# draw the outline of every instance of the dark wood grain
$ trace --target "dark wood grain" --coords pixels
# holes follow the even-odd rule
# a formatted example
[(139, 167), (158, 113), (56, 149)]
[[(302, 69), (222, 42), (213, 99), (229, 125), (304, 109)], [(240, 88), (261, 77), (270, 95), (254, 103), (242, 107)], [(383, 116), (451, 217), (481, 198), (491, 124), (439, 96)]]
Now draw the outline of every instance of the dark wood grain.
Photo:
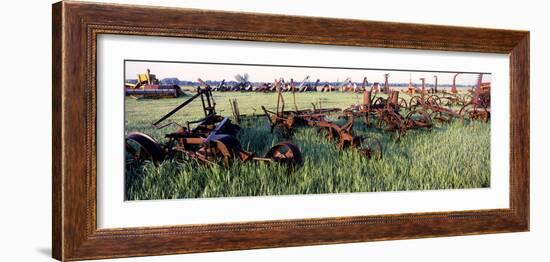
[(63, 217), (61, 212), (63, 203), (63, 198), (61, 166), (61, 133), (62, 129), (61, 124), (62, 120), (61, 115), (61, 109), (62, 69), (62, 30), (61, 5), (53, 5), (52, 12), (52, 76), (52, 135), (52, 174), (53, 172), (52, 182), (52, 256), (56, 258), (62, 257), (62, 230)]
[[(519, 31), (351, 20), (210, 11), (201, 10), (71, 2), (61, 2), (53, 5), (53, 34), (52, 57), (53, 63), (52, 100), (53, 206), (52, 233), (53, 257), (60, 260), (73, 260), (228, 250), (399, 239), (523, 231), (529, 230), (529, 32)], [(98, 34), (115, 34), (220, 39), (391, 48), (498, 53), (510, 54), (510, 208), (490, 210), (306, 219), (259, 222), (114, 229), (96, 229), (96, 43)]]

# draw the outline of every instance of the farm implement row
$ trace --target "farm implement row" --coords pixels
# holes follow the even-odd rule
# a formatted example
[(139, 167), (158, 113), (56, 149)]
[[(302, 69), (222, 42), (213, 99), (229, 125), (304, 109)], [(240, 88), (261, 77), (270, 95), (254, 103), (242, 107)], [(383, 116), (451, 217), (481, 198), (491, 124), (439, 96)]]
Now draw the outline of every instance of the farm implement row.
[[(232, 123), (229, 118), (218, 115), (215, 110), (215, 104), (210, 87), (198, 88), (196, 94), (175, 108), (153, 124), (156, 128), (161, 129), (173, 125), (179, 126), (177, 131), (165, 134), (166, 142), (161, 144), (146, 134), (138, 132), (131, 132), (126, 139), (126, 151), (131, 157), (131, 161), (138, 161), (149, 160), (155, 162), (160, 162), (166, 159), (183, 158), (183, 156), (205, 163), (226, 165), (234, 159), (244, 162), (252, 161), (275, 162), (291, 165), (299, 165), (303, 162), (300, 150), (295, 144), (287, 142), (281, 142), (272, 147), (263, 158), (254, 153), (243, 150), (239, 141), (235, 136), (241, 127)], [(187, 122), (186, 126), (171, 122), (161, 125), (167, 119), (197, 98), (200, 98), (205, 118)], [(197, 124), (194, 128), (190, 128), (192, 124)]]
[[(434, 89), (426, 91), (423, 82), (422, 87), (408, 100), (398, 96), (403, 92), (388, 89), (387, 77), (383, 87), (372, 85), (369, 91), (366, 77), (361, 86), (350, 89), (357, 96), (362, 93), (363, 101), (345, 108), (323, 108), (320, 103), (311, 109), (299, 109), (296, 100), (296, 93), (310, 91), (311, 86), (306, 85), (308, 76), (296, 87), (292, 79), (288, 85), (282, 79), (276, 79), (267, 92), (274, 90), (277, 96), (276, 107), (273, 111), (262, 105), (263, 116), (267, 118), (271, 133), (280, 132), (285, 139), (291, 139), (296, 128), (314, 128), (323, 134), (327, 140), (332, 142), (341, 150), (355, 150), (368, 159), (378, 159), (383, 157), (382, 143), (371, 135), (363, 136), (357, 135), (352, 128), (361, 120), (366, 127), (394, 134), (397, 141), (410, 130), (424, 130), (431, 132), (437, 124), (449, 123), (456, 119), (466, 124), (472, 121), (490, 121), (490, 84), (482, 83), (480, 74), (477, 85), (465, 95), (461, 96), (454, 92), (437, 91), (437, 81)], [(215, 88), (220, 92), (224, 82), (214, 88), (199, 78), (201, 86), (196, 89), (196, 93), (155, 122), (153, 126), (158, 129), (163, 129), (169, 126), (176, 126), (176, 131), (167, 133), (163, 143), (159, 143), (147, 134), (136, 132), (128, 133), (126, 140), (126, 151), (131, 161), (149, 160), (157, 163), (167, 159), (194, 159), (203, 163), (227, 166), (233, 160), (244, 162), (254, 161), (279, 163), (295, 166), (301, 165), (303, 161), (300, 149), (297, 145), (287, 141), (278, 142), (263, 156), (244, 150), (237, 138), (242, 117), (236, 100), (230, 100), (232, 116), (236, 123), (232, 123), (230, 118), (219, 115), (216, 111), (216, 105), (212, 92)], [(184, 123), (168, 122), (169, 118), (195, 100), (200, 100), (204, 116), (200, 119)], [(284, 92), (290, 92), (293, 100), (291, 108), (285, 108)], [(344, 123), (330, 120), (334, 118), (345, 119)], [(343, 85), (336, 88), (345, 91), (347, 87)], [(330, 92), (334, 90), (329, 89), (320, 91)], [(314, 86), (316, 90), (319, 79)]]
[[(480, 121), (487, 122), (490, 118), (490, 85), (481, 83), (482, 74), (478, 78), (478, 83), (475, 89), (471, 90), (468, 96), (460, 97), (456, 94), (437, 91), (437, 81), (433, 92), (420, 92), (410, 98), (409, 102), (405, 99), (399, 97), (400, 91), (388, 91), (386, 83), (384, 90), (389, 93), (386, 98), (379, 96), (374, 84), (369, 91), (362, 86), (363, 92), (363, 103), (352, 105), (342, 110), (338, 108), (321, 109), (314, 106), (312, 110), (298, 110), (294, 92), (292, 92), (294, 100), (294, 110), (286, 110), (281, 88), (277, 93), (277, 100), (276, 111), (271, 111), (262, 105), (264, 113), (269, 121), (272, 133), (276, 128), (282, 131), (283, 136), (290, 137), (295, 127), (304, 126), (317, 127), (328, 132), (327, 138), (332, 139), (336, 138), (340, 148), (353, 147), (357, 146), (361, 143), (350, 141), (361, 141), (356, 138), (352, 139), (349, 135), (355, 119), (363, 119), (365, 126), (369, 127), (374, 126), (383, 131), (395, 133), (397, 141), (411, 129), (420, 129), (431, 131), (436, 123), (449, 123), (454, 119), (458, 119), (463, 123), (468, 123), (472, 121)], [(339, 111), (339, 118), (349, 119), (347, 123), (341, 127), (327, 120), (327, 114)], [(275, 87), (280, 86), (280, 81), (275, 81)]]
[(149, 69), (144, 73), (137, 75), (136, 83), (125, 83), (125, 92), (126, 96), (140, 97), (149, 98), (164, 98), (162, 97), (173, 98), (178, 97), (184, 94), (184, 93), (179, 86), (172, 84), (161, 84), (154, 74), (151, 74)]
[[(325, 133), (325, 137), (330, 141), (335, 141), (339, 148), (343, 150), (349, 148), (358, 150), (363, 155), (368, 158), (382, 158), (382, 147), (380, 142), (374, 138), (357, 136), (353, 134), (354, 118), (349, 119), (345, 124), (341, 126), (331, 121), (326, 118), (327, 114), (342, 111), (337, 108), (328, 108), (324, 109), (315, 107), (311, 110), (299, 110), (297, 106), (295, 97), (293, 91), (294, 110), (285, 110), (285, 103), (281, 88), (277, 93), (277, 103), (276, 112), (268, 110), (264, 105), (262, 109), (270, 124), (270, 128), (272, 133), (277, 129), (282, 131), (283, 136), (288, 137), (292, 136), (294, 128), (301, 126), (314, 127), (320, 131)], [(281, 82), (276, 80), (275, 86), (279, 86)]]

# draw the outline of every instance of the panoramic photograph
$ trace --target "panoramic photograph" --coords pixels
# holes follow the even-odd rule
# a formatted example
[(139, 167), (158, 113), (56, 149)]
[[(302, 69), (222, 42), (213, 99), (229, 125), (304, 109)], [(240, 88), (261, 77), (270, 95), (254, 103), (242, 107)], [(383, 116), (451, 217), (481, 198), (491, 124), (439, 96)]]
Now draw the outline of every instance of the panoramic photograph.
[(491, 72), (459, 72), (374, 68), (344, 68), (298, 65), (269, 65), (202, 62), (124, 60), (125, 200), (146, 200), (291, 195), (485, 188), (490, 187), (490, 158)]

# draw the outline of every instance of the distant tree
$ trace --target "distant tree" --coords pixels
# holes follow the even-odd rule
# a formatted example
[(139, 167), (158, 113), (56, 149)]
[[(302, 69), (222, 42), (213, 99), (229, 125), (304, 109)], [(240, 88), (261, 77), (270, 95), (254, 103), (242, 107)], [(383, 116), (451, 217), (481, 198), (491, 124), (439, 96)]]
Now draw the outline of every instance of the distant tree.
[(238, 74), (234, 76), (236, 80), (237, 81), (244, 84), (245, 83), (247, 83), (249, 78), (249, 74), (247, 73), (243, 73), (245, 74)]

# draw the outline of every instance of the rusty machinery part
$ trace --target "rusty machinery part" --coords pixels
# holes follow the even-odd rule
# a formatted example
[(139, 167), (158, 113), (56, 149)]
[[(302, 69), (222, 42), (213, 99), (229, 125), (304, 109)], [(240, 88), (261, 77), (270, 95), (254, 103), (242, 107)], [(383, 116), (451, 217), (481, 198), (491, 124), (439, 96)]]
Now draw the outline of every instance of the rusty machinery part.
[(411, 97), (408, 105), (410, 110), (413, 110), (420, 106), (422, 106), (423, 102), (423, 101), (422, 97), (418, 96), (414, 96), (412, 97)]
[(408, 113), (405, 119), (406, 119), (406, 123), (407, 129), (413, 129), (424, 128), (428, 130), (428, 131), (432, 131), (433, 125), (432, 120), (429, 114), (424, 110), (413, 110)]
[(488, 92), (482, 92), (484, 93), (480, 93), (478, 97), (478, 101), (477, 102), (479, 106), (486, 108), (490, 108), (491, 104), (490, 99), (490, 93)]
[(488, 122), (490, 119), (490, 110), (486, 108), (473, 103), (469, 103), (461, 108), (458, 114), (462, 117), (461, 118), (462, 123), (467, 124), (471, 122), (471, 121), (475, 121)]
[(322, 132), (325, 133), (325, 137), (330, 141), (335, 141), (337, 144), (339, 149), (343, 150), (348, 148), (357, 149), (360, 154), (368, 158), (381, 159), (382, 157), (382, 148), (381, 144), (377, 139), (366, 137), (355, 136), (352, 131), (355, 117), (352, 114), (348, 119), (347, 123), (341, 126), (329, 121), (324, 120), (316, 122), (315, 126)]
[(437, 95), (433, 94), (429, 96), (428, 96), (425, 102), (426, 106), (440, 106), (442, 105), (442, 101), (440, 97)]
[(264, 111), (264, 115), (268, 118), (270, 125), (270, 132), (273, 133), (276, 131), (284, 137), (287, 138), (291, 137), (293, 132), (294, 128), (300, 126), (311, 126), (312, 121), (319, 121), (323, 120), (325, 116), (325, 112), (333, 112), (335, 109), (322, 109), (310, 110), (288, 111), (283, 111), (276, 113), (272, 111), (268, 110), (262, 105), (262, 110)]
[(419, 107), (421, 107), (426, 110), (430, 109), (432, 107), (439, 107), (443, 105), (443, 101), (442, 100), (438, 95), (432, 94), (433, 95), (425, 96), (414, 96), (410, 98), (409, 107), (410, 110), (414, 110), (418, 108)]
[(436, 109), (438, 110), (432, 110), (431, 114), (430, 112), (430, 117), (431, 119), (436, 121), (439, 123), (450, 123), (454, 118), (454, 117), (458, 115), (458, 113), (457, 112), (455, 116), (455, 113), (444, 110)]
[(162, 148), (154, 139), (147, 135), (139, 132), (133, 132), (128, 135), (126, 139), (125, 144), (126, 153), (132, 156), (133, 160), (140, 161), (146, 161), (160, 162), (164, 160), (165, 156), (164, 150)]
[(233, 136), (229, 135), (219, 134), (208, 137), (209, 141), (205, 141), (204, 146), (199, 149), (198, 152), (205, 160), (217, 163), (223, 162), (227, 166), (231, 160), (236, 158), (243, 162), (251, 160), (254, 156), (254, 154), (243, 150), (238, 139)]
[(293, 128), (294, 128), (291, 124), (290, 126), (283, 122), (278, 122), (271, 126), (271, 130), (270, 130), (272, 134), (275, 134), (279, 135), (284, 138), (288, 138), (292, 137), (293, 133)]
[(296, 123), (295, 118), (293, 113), (283, 112), (276, 113), (272, 111), (268, 110), (263, 106), (261, 106), (262, 110), (263, 110), (265, 115), (269, 121), (270, 127), (270, 132), (273, 133), (276, 131), (284, 137), (291, 137), (293, 129)]
[(174, 114), (189, 104), (196, 99), (200, 97), (205, 118), (208, 118), (209, 116), (216, 115), (215, 106), (216, 104), (212, 95), (211, 90), (209, 86), (203, 89), (197, 87), (197, 94), (189, 98), (181, 104), (176, 107), (162, 117), (153, 124), (157, 129), (161, 129), (171, 124), (159, 125), (164, 121), (171, 117)]
[(377, 112), (377, 127), (384, 131), (391, 132), (395, 132), (396, 136), (395, 140), (399, 140), (401, 136), (405, 134), (407, 130), (425, 128), (429, 131), (431, 131), (433, 127), (432, 121), (428, 113), (424, 110), (412, 110), (404, 117), (396, 111), (390, 110), (381, 110)]
[(461, 106), (464, 106), (472, 102), (473, 98), (473, 96), (471, 94), (467, 93), (460, 96), (461, 102)]
[(381, 142), (377, 139), (370, 137), (365, 137), (355, 136), (351, 133), (351, 129), (345, 127), (338, 128), (330, 127), (325, 129), (327, 132), (327, 137), (330, 140), (337, 140), (338, 146), (342, 150), (350, 148), (351, 149), (355, 149), (363, 156), (369, 159), (381, 159), (383, 154), (382, 146)]
[(404, 109), (408, 110), (409, 108), (408, 104), (406, 100), (407, 99), (401, 98), (400, 97), (398, 101), (398, 105), (400, 109)]
[(378, 98), (375, 98), (372, 104), (372, 107), (375, 108), (380, 108), (385, 106), (386, 104), (386, 99), (385, 99), (381, 97), (376, 97)]
[(443, 106), (451, 107), (456, 106), (462, 106), (463, 104), (462, 99), (456, 95), (452, 94), (454, 95), (449, 96), (445, 96), (441, 97)]
[(373, 159), (377, 160), (382, 159), (383, 154), (383, 150), (381, 142), (377, 139), (370, 137), (363, 137), (365, 138), (360, 138), (360, 141), (356, 147), (359, 153), (369, 159)]
[(407, 130), (407, 127), (405, 123), (405, 119), (399, 114), (392, 110), (381, 110), (377, 112), (377, 118), (376, 127), (384, 131), (389, 132), (395, 132), (396, 135), (395, 140), (399, 140), (402, 135), (404, 135)]
[[(240, 130), (240, 126), (233, 124), (228, 117), (224, 117), (217, 115), (210, 115), (205, 118), (195, 121), (191, 121), (187, 123), (189, 124), (200, 123), (194, 128), (187, 133), (192, 136), (197, 135), (206, 136), (215, 132), (215, 134), (225, 134), (235, 136)], [(166, 137), (176, 136), (182, 137), (181, 132), (177, 132), (175, 133), (167, 134)]]
[(431, 107), (430, 108), (430, 117), (434, 120), (440, 123), (449, 123), (455, 118), (461, 118), (461, 116), (459, 112), (454, 110), (449, 107), (435, 106)]
[(302, 156), (299, 147), (289, 142), (280, 142), (271, 148), (264, 157), (271, 159), (275, 162), (286, 164), (294, 166), (300, 166), (303, 162)]
[(160, 80), (156, 78), (156, 74), (151, 74), (149, 69), (145, 70), (147, 71), (137, 75), (136, 83), (125, 83), (125, 95), (127, 96), (143, 98), (153, 98), (178, 97), (185, 94), (178, 85), (162, 84)]

